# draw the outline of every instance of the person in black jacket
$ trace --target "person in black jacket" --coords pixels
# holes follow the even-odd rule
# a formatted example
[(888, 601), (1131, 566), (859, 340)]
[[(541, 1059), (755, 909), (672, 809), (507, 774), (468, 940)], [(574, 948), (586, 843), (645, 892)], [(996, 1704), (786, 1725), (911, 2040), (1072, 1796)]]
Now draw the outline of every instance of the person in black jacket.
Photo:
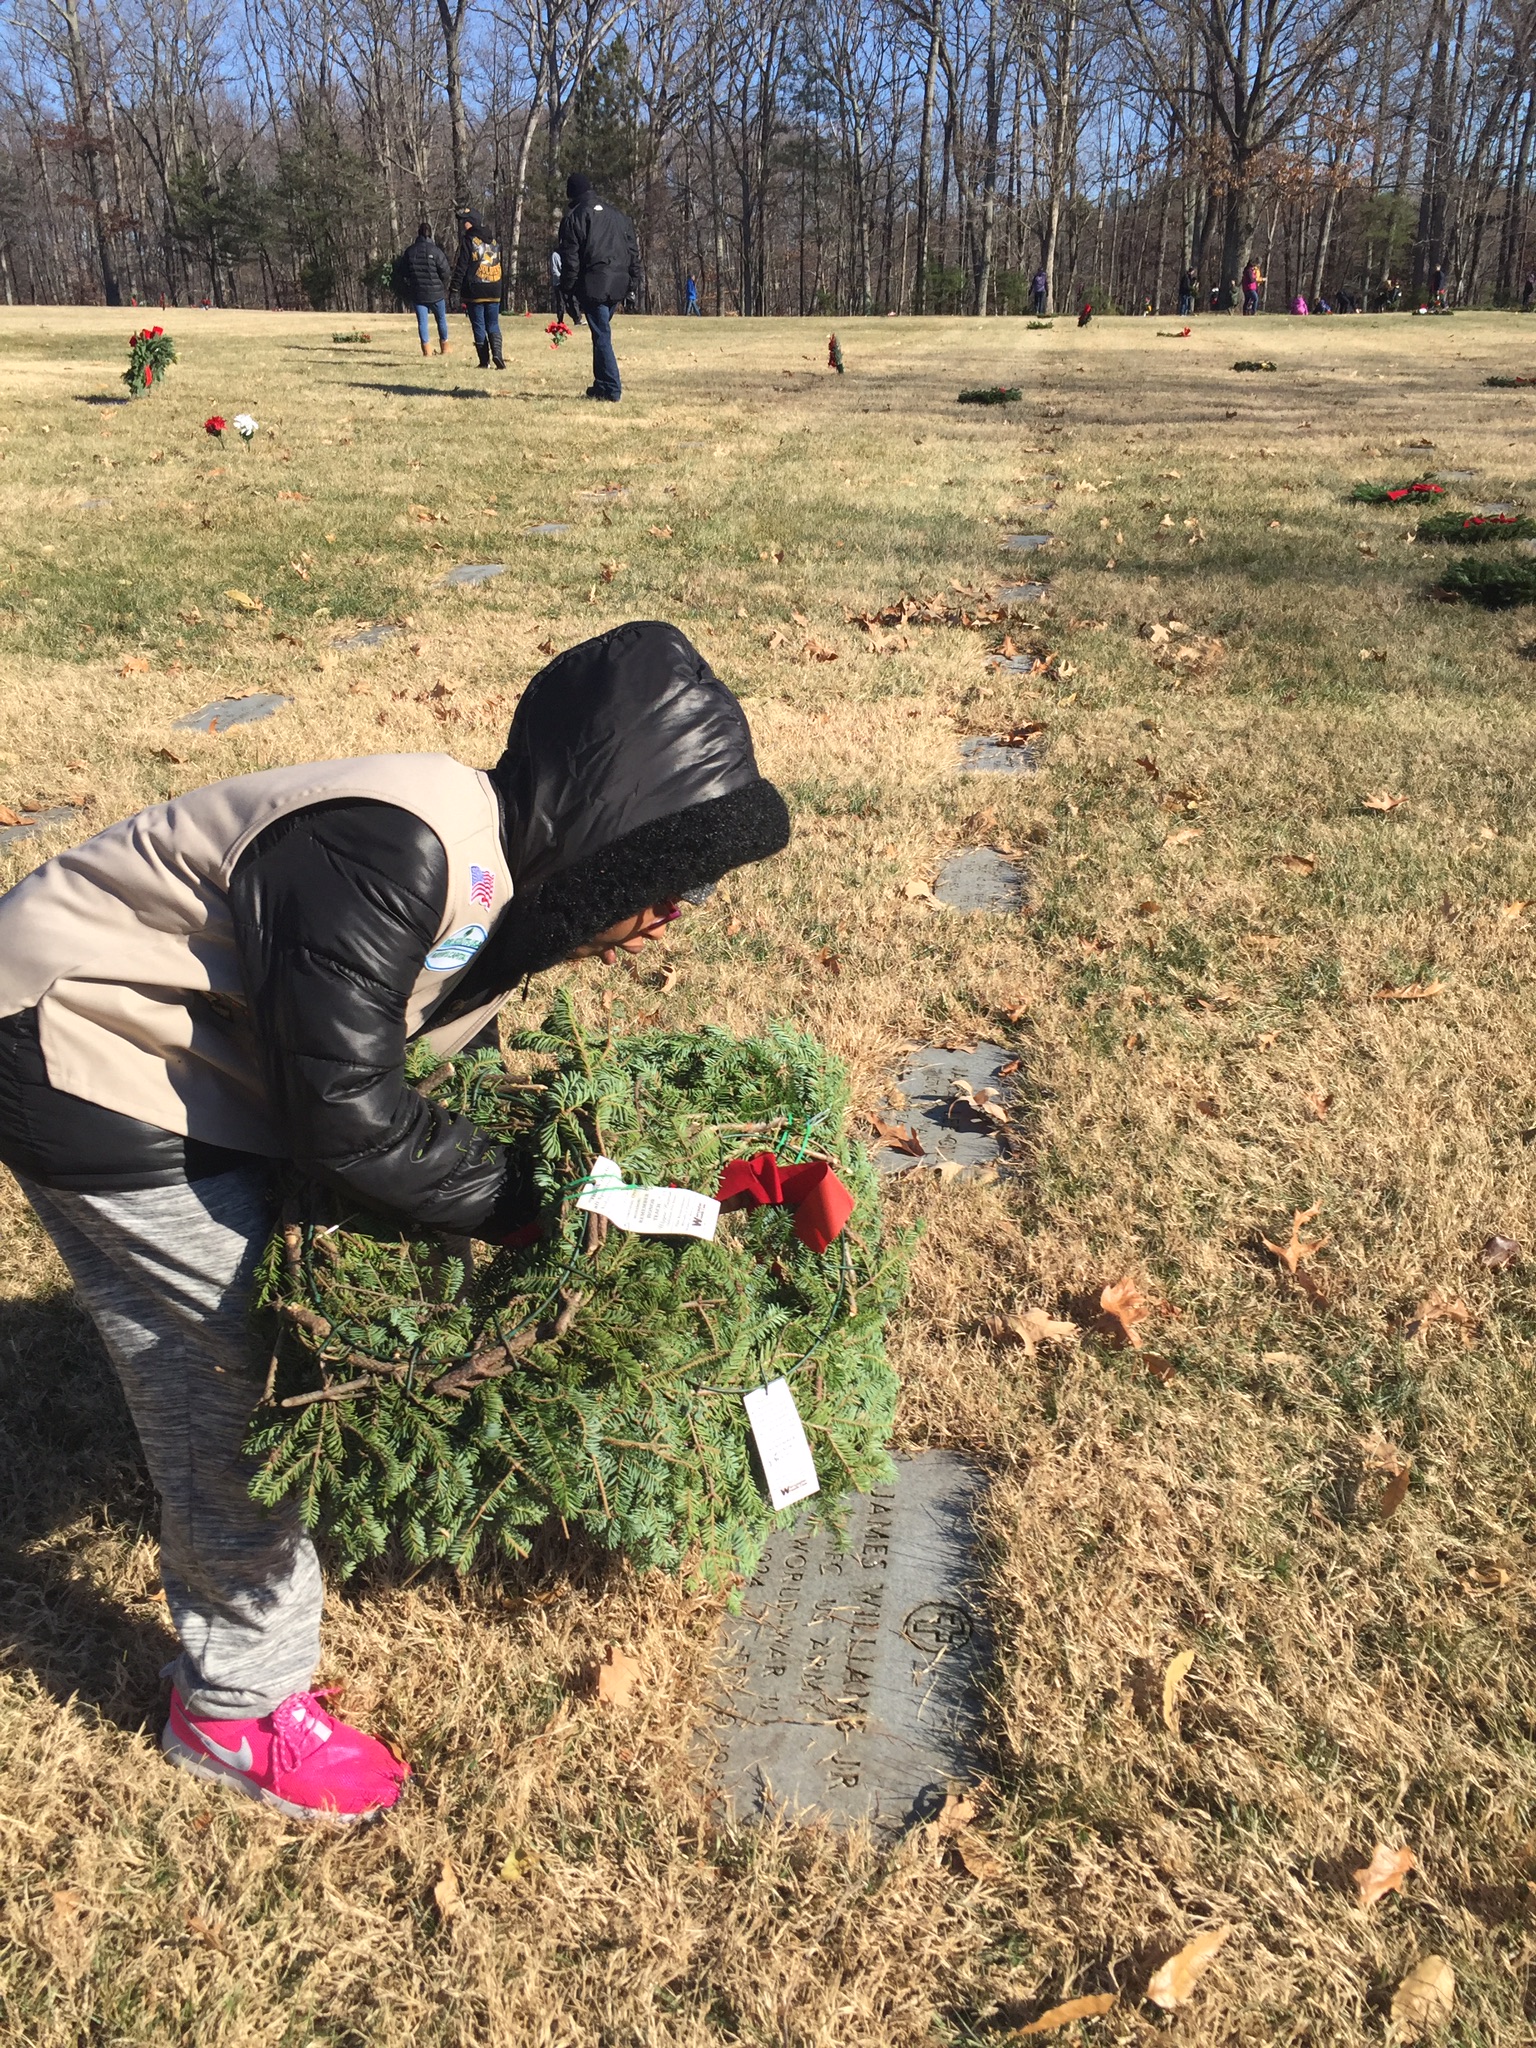
[(436, 317), (440, 356), (449, 353), (447, 299), (450, 281), (450, 266), (446, 253), (433, 238), (429, 222), (424, 220), (419, 223), (417, 238), (398, 256), (395, 267), (395, 289), (400, 298), (414, 308), (423, 356), (429, 355), (429, 317)]
[(493, 361), (498, 370), (505, 368), (499, 313), (502, 288), (502, 268), (499, 244), (488, 233), (479, 214), (466, 206), (459, 211), (460, 243), (450, 282), (450, 296), (458, 298), (469, 316), (480, 368), (484, 369)]
[(557, 252), (561, 289), (575, 292), (592, 328), (593, 380), (585, 395), (590, 399), (618, 402), (622, 395), (621, 379), (611, 336), (612, 310), (639, 295), (642, 281), (638, 243), (633, 225), (622, 212), (595, 197), (590, 178), (575, 172), (567, 179), (568, 210), (561, 225)]
[[(781, 851), (790, 834), (783, 797), (759, 772), (742, 708), (679, 629), (660, 622), (633, 622), (561, 654), (527, 684), (498, 763), (485, 778), (433, 757), (266, 773), (193, 792), (179, 821), (176, 801), (44, 865), (0, 902), (4, 944), (46, 995), (0, 1021), (0, 1150), (60, 1251), (120, 1376), (161, 1502), (161, 1577), (182, 1645), (162, 1747), (175, 1763), (295, 1814), (360, 1819), (395, 1803), (408, 1772), (381, 1743), (336, 1718), (308, 1688), (318, 1653), (321, 1583), (314, 1550), (291, 1499), (269, 1513), (251, 1501), (241, 1443), (262, 1381), (247, 1322), (253, 1274), (277, 1215), (274, 1168), (281, 1160), (410, 1226), (503, 1243), (537, 1217), (529, 1162), (405, 1083), (407, 1000), (442, 972), (446, 994), (422, 1013), (423, 1030), (477, 1016), (532, 976), (565, 961), (638, 952), (729, 870)], [(229, 1150), (226, 1130), (200, 1130), (195, 1088), (172, 1129), (103, 1106), (89, 1073), (53, 1069), (75, 1002), (99, 1020), (148, 1015), (167, 1048), (165, 1077), (186, 1079), (186, 1030), (210, 1032), (195, 990), (213, 928), (231, 933), (240, 981), (221, 1058), (254, 1096), (267, 1156)], [(340, 780), (419, 791), (429, 773), (468, 795), (466, 829), (488, 865), (468, 867), (468, 901), (449, 899), (455, 854), (410, 804), (323, 795)], [(186, 919), (193, 967), (178, 989), (142, 986), (150, 960), (167, 967), (165, 914), (193, 877), (209, 915)], [(211, 819), (235, 836), (302, 773), (319, 795), (258, 828), (228, 869), (209, 857)], [(122, 932), (123, 1003), (78, 979), (111, 918)], [(90, 877), (117, 862), (126, 887), (96, 896)], [(126, 900), (146, 932), (138, 975)], [(128, 1025), (123, 1059), (142, 1058), (144, 1031)]]

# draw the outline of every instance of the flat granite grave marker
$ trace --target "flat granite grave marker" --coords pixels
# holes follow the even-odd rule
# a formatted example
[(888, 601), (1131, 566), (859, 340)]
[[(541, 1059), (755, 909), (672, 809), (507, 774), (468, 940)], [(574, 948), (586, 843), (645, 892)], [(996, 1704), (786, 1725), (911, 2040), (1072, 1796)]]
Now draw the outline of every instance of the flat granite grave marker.
[(1004, 549), (1011, 551), (1034, 551), (1049, 546), (1055, 537), (1050, 534), (1010, 534), (1005, 537), (1002, 543)]
[(556, 536), (565, 534), (574, 530), (570, 523), (554, 522), (544, 522), (521, 529), (526, 537), (545, 536)]
[(363, 629), (353, 635), (333, 641), (332, 646), (339, 650), (369, 649), (384, 645), (397, 638), (403, 637), (405, 629), (393, 625), (381, 624)]
[(933, 890), (937, 901), (965, 912), (1014, 912), (1025, 902), (1025, 875), (1016, 862), (990, 848), (971, 848), (953, 855), (942, 864)]
[(1001, 1045), (983, 1041), (967, 1052), (932, 1046), (916, 1050), (895, 1082), (901, 1104), (889, 1103), (882, 1119), (913, 1131), (923, 1148), (921, 1157), (885, 1144), (871, 1150), (871, 1161), (881, 1175), (954, 1164), (965, 1178), (974, 1178), (999, 1161), (1000, 1149), (995, 1125), (957, 1099), (961, 1091), (1005, 1093), (1004, 1069), (1015, 1057)]
[(1005, 744), (995, 737), (975, 736), (961, 741), (960, 773), (1029, 773), (1038, 771), (1039, 760), (1032, 747)]
[(1512, 517), (1515, 512), (1515, 505), (1511, 502), (1499, 502), (1481, 505), (1477, 509), (1477, 517)]
[(999, 605), (1012, 609), (1036, 602), (1045, 597), (1048, 586), (1039, 582), (1026, 582), (1001, 586), (995, 594), (995, 600)]
[(846, 1499), (847, 1548), (801, 1518), (791, 1530), (773, 1535), (743, 1599), (743, 1613), (725, 1622), (716, 1779), (728, 1811), (737, 1819), (777, 1815), (894, 1832), (937, 1811), (953, 1782), (974, 1776), (982, 1729), (981, 1683), (993, 1654), (976, 1561), (974, 1520), (984, 1481), (980, 1468), (952, 1452), (933, 1451), (897, 1461), (895, 1482)]
[(248, 696), (218, 700), (173, 722), (172, 730), (194, 730), (211, 733), (224, 731), (230, 726), (263, 720), (293, 701), (290, 696), (272, 693), (253, 693)]
[(55, 806), (39, 811), (22, 813), (22, 823), (0, 830), (0, 848), (33, 837), (41, 827), (72, 821), (80, 815), (74, 806)]
[(1461, 481), (1471, 481), (1482, 473), (1474, 469), (1446, 469), (1432, 473), (1433, 480), (1438, 482)]
[(439, 579), (441, 584), (453, 586), (473, 585), (486, 582), (504, 573), (504, 564), (463, 564), (452, 569)]

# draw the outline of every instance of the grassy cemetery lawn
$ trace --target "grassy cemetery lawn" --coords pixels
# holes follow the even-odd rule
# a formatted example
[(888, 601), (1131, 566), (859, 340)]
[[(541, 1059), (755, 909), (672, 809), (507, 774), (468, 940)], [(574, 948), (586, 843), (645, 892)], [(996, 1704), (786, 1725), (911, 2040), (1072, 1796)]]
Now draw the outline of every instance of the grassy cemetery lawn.
[[(1530, 2039), (1536, 1851), (1535, 1031), (1532, 1022), (1534, 616), (1433, 598), (1457, 547), (1413, 540), (1430, 513), (1536, 509), (1530, 394), (1484, 380), (1536, 370), (1536, 322), (1491, 316), (1179, 322), (843, 321), (841, 377), (817, 323), (620, 320), (623, 406), (584, 405), (585, 335), (552, 353), (540, 319), (508, 322), (508, 370), (479, 373), (461, 320), (450, 357), (425, 359), (398, 315), (341, 344), (332, 317), (169, 312), (180, 361), (150, 398), (120, 403), (128, 314), (0, 309), (0, 805), (0, 886), (96, 827), (217, 776), (323, 756), (435, 748), (489, 764), (522, 684), (551, 652), (630, 616), (677, 620), (741, 696), (798, 823), (792, 849), (685, 918), (665, 960), (571, 970), (586, 1018), (754, 1029), (786, 1016), (848, 1060), (863, 1113), (903, 1126), (893, 1078), (922, 1046), (1001, 1044), (1012, 1068), (999, 1167), (889, 1181), (892, 1213), (926, 1224), (895, 1343), (902, 1445), (965, 1450), (986, 1467), (985, 1554), (998, 1646), (971, 1830), (918, 1829), (890, 1850), (816, 1829), (719, 1825), (704, 1768), (718, 1602), (548, 1547), (520, 1572), (360, 1579), (331, 1599), (324, 1678), (346, 1678), (345, 1714), (394, 1738), (419, 1774), (400, 1816), (354, 1838), (306, 1831), (161, 1766), (158, 1672), (173, 1648), (154, 1566), (154, 1512), (120, 1398), (53, 1256), (8, 1179), (0, 1221), (0, 2027), (14, 2043), (527, 2044), (867, 2048), (992, 2042), (1074, 1998), (1116, 2001), (1063, 2040), (1347, 2044), (1391, 2039), (1393, 1992), (1425, 1956), (1455, 1969), (1454, 2011), (1437, 2038), (1464, 2046)], [(931, 892), (949, 858), (971, 848), (1004, 856), (1015, 908), (948, 909)], [(1173, 2019), (1144, 1996), (1159, 1964), (1223, 1927), (1232, 1932)], [(577, 1682), (610, 1643), (640, 1660), (633, 1700), (616, 1710)], [(1348, 503), (1355, 482), (1400, 483), (1450, 472), (1431, 501)], [(249, 447), (202, 424), (246, 410), (260, 423)], [(1001, 383), (1021, 401), (961, 407), (958, 392)], [(1379, 1850), (1395, 1890), (1357, 1883)]]

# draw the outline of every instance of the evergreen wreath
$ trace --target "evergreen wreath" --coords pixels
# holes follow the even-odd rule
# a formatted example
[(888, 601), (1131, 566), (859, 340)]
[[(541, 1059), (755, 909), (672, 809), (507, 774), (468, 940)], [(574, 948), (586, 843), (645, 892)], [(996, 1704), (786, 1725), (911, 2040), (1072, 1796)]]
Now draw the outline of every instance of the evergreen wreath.
[(1485, 379), (1486, 386), (1494, 388), (1515, 388), (1536, 385), (1536, 376), (1528, 375), (1491, 375)]
[(1464, 516), (1445, 512), (1419, 522), (1416, 532), (1418, 540), (1447, 540), (1473, 544), (1502, 540), (1520, 540), (1536, 538), (1536, 520), (1524, 514), (1480, 514)]
[(1413, 498), (1435, 497), (1446, 494), (1444, 485), (1422, 477), (1392, 486), (1362, 482), (1356, 483), (1351, 493), (1351, 502), (1375, 504), (1396, 503)]
[[(267, 1392), (246, 1444), (260, 1462), (250, 1491), (267, 1506), (296, 1494), (306, 1526), (327, 1531), (344, 1574), (395, 1545), (410, 1564), (439, 1558), (466, 1572), (483, 1548), (524, 1556), (532, 1529), (550, 1520), (583, 1530), (643, 1568), (682, 1570), (697, 1583), (750, 1573), (776, 1524), (755, 1472), (741, 1394), (781, 1374), (790, 1379), (823, 1487), (808, 1508), (835, 1525), (840, 1496), (886, 1478), (897, 1383), (884, 1354), (884, 1326), (904, 1292), (910, 1240), (882, 1235), (877, 1180), (863, 1149), (847, 1139), (845, 1074), (817, 1042), (781, 1027), (742, 1041), (721, 1030), (590, 1039), (562, 991), (542, 1028), (516, 1034), (510, 1048), (543, 1066), (524, 1079), (491, 1050), (436, 1065), (429, 1049), (413, 1047), (408, 1073), (427, 1093), (531, 1157), (548, 1222), (536, 1242), (466, 1260), (452, 1244), (423, 1238), (322, 1195), (289, 1212), (264, 1253), (256, 1293), (258, 1319), (274, 1345)], [(726, 1161), (764, 1151), (829, 1159), (856, 1199), (852, 1219), (825, 1253), (802, 1244), (783, 1208), (722, 1214), (714, 1242), (624, 1233), (573, 1205), (597, 1154), (618, 1162), (628, 1184), (678, 1184), (713, 1194)]]
[(152, 328), (147, 327), (130, 336), (128, 366), (123, 373), (122, 380), (128, 387), (131, 396), (135, 397), (149, 393), (158, 379), (162, 380), (168, 367), (177, 360), (174, 343), (159, 325)]
[(1506, 557), (1468, 556), (1455, 561), (1440, 578), (1435, 588), (1438, 592), (1492, 609), (1504, 609), (1536, 602), (1536, 557)]
[(1276, 372), (1277, 366), (1274, 361), (1253, 359), (1242, 359), (1234, 362), (1233, 369), (1238, 372)]
[(1023, 396), (1021, 387), (990, 386), (962, 390), (958, 395), (957, 402), (963, 404), (994, 406), (1020, 401)]

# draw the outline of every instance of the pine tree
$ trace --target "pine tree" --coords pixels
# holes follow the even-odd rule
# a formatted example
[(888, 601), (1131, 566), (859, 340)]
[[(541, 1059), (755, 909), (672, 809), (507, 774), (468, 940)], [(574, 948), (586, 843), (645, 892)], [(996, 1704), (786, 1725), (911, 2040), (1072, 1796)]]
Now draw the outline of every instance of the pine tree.
[[(862, 1149), (846, 1137), (847, 1085), (839, 1065), (811, 1039), (780, 1028), (744, 1041), (722, 1031), (589, 1039), (563, 992), (541, 1029), (517, 1034), (503, 1056), (483, 1050), (441, 1065), (415, 1047), (408, 1073), (429, 1094), (530, 1158), (545, 1208), (545, 1235), (521, 1250), (475, 1248), (418, 1237), (312, 1190), (275, 1233), (260, 1270), (257, 1311), (274, 1346), (267, 1398), (254, 1419), (249, 1446), (261, 1461), (251, 1492), (266, 1504), (297, 1493), (306, 1524), (327, 1531), (344, 1573), (396, 1545), (410, 1563), (441, 1558), (466, 1571), (483, 1549), (525, 1555), (533, 1528), (555, 1518), (647, 1567), (660, 1566), (708, 1583), (752, 1570), (774, 1520), (753, 1462), (742, 1393), (780, 1374), (789, 1376), (822, 1482), (811, 1512), (835, 1519), (839, 1497), (884, 1478), (897, 1387), (883, 1350), (884, 1325), (905, 1286), (907, 1240), (882, 1234), (876, 1178)], [(726, 1160), (762, 1151), (828, 1159), (856, 1197), (853, 1219), (824, 1254), (802, 1245), (782, 1208), (721, 1215), (714, 1243), (623, 1233), (573, 1206), (597, 1154), (618, 1162), (629, 1185), (680, 1185), (713, 1194)]]

